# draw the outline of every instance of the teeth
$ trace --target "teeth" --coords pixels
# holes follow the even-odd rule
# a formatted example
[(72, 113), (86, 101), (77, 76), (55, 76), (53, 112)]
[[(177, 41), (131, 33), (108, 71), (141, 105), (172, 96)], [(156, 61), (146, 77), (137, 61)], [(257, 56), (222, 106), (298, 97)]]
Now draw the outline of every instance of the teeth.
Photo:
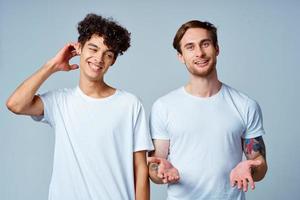
[(208, 62), (207, 60), (203, 61), (196, 61), (193, 63), (198, 64), (204, 64)]
[(101, 67), (92, 63), (90, 63), (90, 65), (92, 69), (97, 71), (97, 69), (98, 71)]

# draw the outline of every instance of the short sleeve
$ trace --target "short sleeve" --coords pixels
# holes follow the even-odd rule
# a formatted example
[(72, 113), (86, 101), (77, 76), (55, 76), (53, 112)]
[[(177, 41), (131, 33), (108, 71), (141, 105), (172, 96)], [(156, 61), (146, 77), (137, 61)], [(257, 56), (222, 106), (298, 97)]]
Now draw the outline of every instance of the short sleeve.
[(258, 137), (264, 135), (265, 133), (263, 126), (263, 118), (261, 109), (259, 105), (256, 101), (249, 99), (248, 102), (246, 110), (246, 130), (243, 136), (243, 138), (247, 139), (252, 138)]
[(55, 115), (56, 95), (56, 91), (49, 91), (51, 92), (47, 92), (40, 95), (38, 95), (41, 99), (43, 103), (44, 111), (43, 115), (39, 116), (31, 116), (33, 120), (41, 122), (46, 123), (53, 127), (54, 125), (54, 120), (53, 116)]
[(160, 139), (169, 140), (170, 138), (169, 134), (166, 127), (167, 127), (167, 115), (165, 109), (161, 104), (160, 100), (158, 100), (153, 104), (150, 116), (150, 132), (153, 140), (154, 139)]
[(154, 149), (153, 145), (149, 132), (146, 121), (146, 118), (144, 109), (141, 103), (139, 103), (138, 106), (137, 112), (137, 116), (134, 125), (134, 144), (133, 151), (135, 152), (139, 151), (146, 150), (150, 151)]

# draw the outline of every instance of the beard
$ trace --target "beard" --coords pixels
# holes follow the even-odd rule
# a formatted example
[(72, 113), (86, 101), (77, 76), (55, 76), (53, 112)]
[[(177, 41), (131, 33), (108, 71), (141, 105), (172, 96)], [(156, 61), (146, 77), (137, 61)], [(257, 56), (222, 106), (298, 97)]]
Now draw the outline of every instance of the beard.
[(186, 65), (189, 72), (194, 76), (203, 78), (208, 77), (216, 71), (216, 62), (214, 62), (205, 69), (198, 69), (195, 67), (189, 67)]

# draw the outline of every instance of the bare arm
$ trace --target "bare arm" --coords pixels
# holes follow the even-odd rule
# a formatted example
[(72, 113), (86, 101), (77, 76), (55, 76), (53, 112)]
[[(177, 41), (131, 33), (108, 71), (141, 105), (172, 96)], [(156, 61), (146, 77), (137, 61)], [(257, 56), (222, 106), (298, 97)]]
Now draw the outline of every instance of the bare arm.
[(247, 159), (250, 160), (258, 160), (262, 163), (258, 166), (254, 167), (252, 167), (252, 176), (254, 181), (259, 181), (263, 179), (267, 171), (266, 152), (265, 145), (262, 136), (258, 137), (249, 139), (244, 139), (242, 140), (243, 146), (243, 150)]
[(153, 142), (155, 147), (155, 151), (151, 152), (149, 155), (148, 161), (149, 165), (149, 174), (150, 178), (154, 183), (159, 184), (172, 183), (176, 183), (179, 179), (179, 175), (178, 171), (171, 163), (166, 160), (168, 156), (169, 150), (169, 144), (170, 146), (169, 140), (154, 140)]
[(144, 151), (137, 151), (139, 152), (134, 152), (134, 170), (135, 190), (135, 196), (136, 200), (149, 200), (150, 198), (150, 189), (148, 175), (148, 170), (146, 158), (146, 152)]
[(230, 178), (231, 184), (233, 187), (237, 185), (238, 189), (242, 189), (246, 192), (248, 189), (248, 185), (249, 183), (252, 189), (256, 188), (255, 187), (255, 183), (253, 182), (263, 179), (267, 171), (267, 167), (265, 150), (265, 146), (262, 138), (261, 136), (259, 137), (248, 139), (242, 139), (243, 150), (246, 156), (247, 160), (243, 161), (242, 161), (232, 170), (230, 174)]
[(12, 94), (8, 99), (6, 103), (8, 109), (17, 114), (29, 115), (33, 115), (37, 116), (42, 115), (44, 111), (44, 107), (42, 102), (40, 98), (35, 94), (39, 88), (50, 75), (57, 71), (68, 71), (73, 69), (77, 69), (79, 67), (76, 65), (70, 65), (69, 62), (70, 59), (78, 54), (75, 48), (75, 44), (67, 44), (59, 51), (55, 57), (50, 60), (44, 65), (35, 73), (23, 82)]

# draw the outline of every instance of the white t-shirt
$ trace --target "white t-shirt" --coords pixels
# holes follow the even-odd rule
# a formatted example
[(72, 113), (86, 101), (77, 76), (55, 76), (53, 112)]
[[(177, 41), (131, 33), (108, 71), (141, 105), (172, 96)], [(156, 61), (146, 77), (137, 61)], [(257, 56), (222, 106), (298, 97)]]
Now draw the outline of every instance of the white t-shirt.
[(144, 150), (152, 150), (153, 147), (150, 135), (148, 131), (143, 107), (139, 100), (133, 95), (121, 90), (116, 90), (115, 94), (106, 98), (100, 99), (93, 98), (86, 95), (78, 87), (71, 89), (63, 89), (46, 93), (40, 96), (44, 105), (44, 116), (32, 118), (48, 123), (55, 131), (55, 143), (54, 160), (52, 176), (49, 192), (49, 200), (118, 200), (131, 200), (135, 198), (134, 181), (133, 152)]
[(241, 139), (258, 137), (264, 134), (261, 111), (259, 106), (256, 102), (245, 95), (228, 86), (223, 84), (219, 92), (211, 97), (204, 98), (193, 96), (186, 92), (184, 86), (158, 99), (153, 106), (150, 119), (150, 129), (153, 139), (159, 139), (170, 140), (169, 159), (172, 164), (179, 170), (180, 176), (180, 180), (178, 184), (170, 184), (168, 187), (168, 200), (196, 200), (200, 199), (219, 200), (241, 200), (245, 198), (244, 193), (236, 188), (231, 187), (229, 178), (230, 172), (242, 159), (243, 153)]

